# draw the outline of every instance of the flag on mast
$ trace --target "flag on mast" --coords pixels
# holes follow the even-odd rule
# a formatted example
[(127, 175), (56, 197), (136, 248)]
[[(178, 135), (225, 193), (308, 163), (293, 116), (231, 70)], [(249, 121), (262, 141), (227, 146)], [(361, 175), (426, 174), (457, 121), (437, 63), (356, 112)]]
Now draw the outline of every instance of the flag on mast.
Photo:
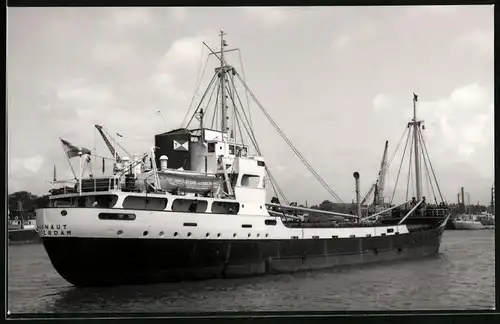
[(418, 100), (418, 95), (417, 95), (414, 93), (413, 92), (414, 97), (414, 101), (417, 102)]
[(68, 157), (68, 158), (72, 158), (80, 155), (81, 154), (86, 154), (91, 155), (91, 151), (87, 148), (81, 147), (76, 146), (65, 140), (61, 139), (61, 141)]

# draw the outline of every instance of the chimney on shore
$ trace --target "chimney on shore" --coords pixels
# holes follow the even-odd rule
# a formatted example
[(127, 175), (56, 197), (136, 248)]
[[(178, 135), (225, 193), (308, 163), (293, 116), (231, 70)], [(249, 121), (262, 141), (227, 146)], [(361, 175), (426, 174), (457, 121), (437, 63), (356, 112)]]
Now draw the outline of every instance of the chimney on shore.
[(461, 187), (462, 205), (461, 203), (461, 206), (462, 212), (465, 212), (465, 204), (464, 191), (464, 187)]

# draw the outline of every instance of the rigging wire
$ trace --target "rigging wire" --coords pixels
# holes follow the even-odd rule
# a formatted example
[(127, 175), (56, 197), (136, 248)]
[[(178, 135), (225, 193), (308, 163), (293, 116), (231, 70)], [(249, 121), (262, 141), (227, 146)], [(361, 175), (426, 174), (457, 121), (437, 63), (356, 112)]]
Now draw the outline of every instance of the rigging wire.
[[(412, 169), (412, 159), (413, 145), (410, 145), (409, 158), (408, 179), (407, 177), (406, 199), (406, 201), (408, 201), (409, 185), (412, 178), (411, 167)], [(409, 132), (412, 139), (411, 143), (412, 141), (413, 143), (413, 132)]]
[[(240, 118), (236, 118), (237, 116), (235, 112), (236, 112), (236, 104), (234, 100), (234, 94), (238, 92), (235, 90), (231, 93), (230, 94), (230, 98), (233, 104), (233, 108), (234, 112), (233, 114), (234, 116), (234, 120), (235, 120), (240, 134), (241, 142), (245, 146), (243, 134), (241, 128), (240, 122)], [(237, 137), (237, 133), (235, 130), (235, 142)], [(230, 85), (227, 85), (228, 93), (230, 89), (229, 86)], [(242, 109), (243, 111), (243, 106)]]
[(389, 162), (387, 163), (387, 167), (388, 169), (392, 162), (395, 157), (400, 145), (401, 144), (404, 137), (407, 131), (409, 131), (409, 128), (407, 127), (406, 126), (405, 130), (402, 135), (396, 146), (393, 154), (389, 160)]
[[(243, 107), (238, 91), (235, 91), (236, 96), (240, 105), (242, 108), (242, 112), (244, 119), (240, 117), (242, 123), (254, 146), (258, 154), (262, 156), (262, 153), (259, 146), (258, 147), (258, 142), (250, 122), (248, 117)], [(268, 173), (272, 186), (276, 192), (276, 188), (281, 195), (284, 201), (288, 204), (289, 202), (285, 195), (283, 191), (267, 166), (266, 167), (266, 172)], [(229, 79), (234, 89), (236, 89), (234, 81), (234, 75), (230, 75)], [(248, 125), (248, 130), (244, 122), (245, 120)], [(234, 98), (230, 99), (234, 102)], [(238, 110), (235, 111), (240, 114)]]
[(398, 182), (400, 174), (404, 160), (410, 137), (411, 132), (408, 132), (407, 137), (406, 143), (404, 148), (401, 161), (397, 175), (393, 191), (390, 202), (391, 206), (393, 201), (397, 187)]
[(213, 84), (215, 79), (216, 79), (217, 74), (215, 73), (210, 82), (201, 99), (197, 107), (191, 117), (187, 125), (189, 126), (191, 122), (195, 116), (203, 101), (203, 100), (207, 94), (208, 90), (212, 87)]
[(427, 177), (427, 183), (431, 190), (429, 192), (430, 195), (432, 193), (436, 205), (438, 204), (437, 199), (437, 198), (432, 181), (429, 170), (427, 161), (425, 158), (425, 151), (424, 153), (423, 145), (420, 145), (420, 148), (422, 153), (424, 165)]
[(204, 116), (207, 116), (208, 114), (209, 109), (211, 101), (212, 101), (213, 95), (215, 91), (216, 88), (218, 89), (219, 88), (215, 87), (214, 86), (211, 92), (208, 100), (205, 107), (206, 107), (204, 114)]
[[(250, 103), (248, 95), (248, 91), (247, 90), (245, 91), (246, 97), (248, 114), (249, 114), (250, 127), (253, 127), (251, 115)], [(243, 80), (246, 82), (246, 79), (243, 64), (241, 53), (242, 52), (238, 49), (239, 56), (241, 69), (242, 69)]]
[[(249, 122), (245, 112), (243, 106), (241, 106), (243, 115), (245, 119), (244, 121), (239, 111), (236, 107), (233, 94), (229, 92), (229, 96), (233, 104), (235, 111), (236, 115), (240, 118), (245, 129), (254, 147), (258, 154), (262, 156), (262, 154), (259, 146), (255, 134), (249, 124)], [(280, 187), (269, 169), (266, 164), (265, 168), (268, 175), (270, 179), (271, 184), (275, 193), (279, 198), (278, 191), (281, 196), (287, 205), (289, 202), (285, 195), (283, 191)], [(241, 105), (241, 101), (239, 95), (237, 91), (233, 92), (235, 93)], [(234, 80), (231, 76), (229, 79), (234, 87)], [(244, 123), (245, 120), (249, 127)]]
[(217, 92), (215, 100), (214, 109), (214, 113), (212, 119), (211, 125), (211, 129), (214, 129), (214, 123), (215, 121), (215, 126), (217, 129), (217, 121), (216, 117), (218, 112), (218, 106), (219, 108), (218, 102), (220, 90), (220, 84), (217, 84)]
[(422, 139), (423, 146), (426, 152), (427, 157), (428, 159), (429, 165), (431, 169), (436, 185), (439, 194), (442, 202), (445, 203), (445, 200), (440, 189), (439, 184), (436, 177), (430, 158), (423, 136), (419, 128), (418, 133), (420, 134), (420, 138)]
[(192, 96), (190, 104), (186, 113), (182, 121), (181, 128), (185, 123), (186, 119), (192, 107), (193, 103), (201, 83), (201, 81), (205, 73), (206, 69), (208, 65), (208, 61), (211, 55), (207, 55), (207, 59), (204, 66), (202, 74), (200, 75), (201, 66), (201, 62), (203, 58), (204, 50), (204, 46), (202, 43), (202, 48), (198, 72), (197, 74), (198, 76), (196, 84), (195, 91)]
[(293, 151), (306, 166), (316, 178), (334, 198), (338, 200), (342, 204), (344, 208), (348, 210), (348, 209), (344, 202), (340, 198), (318, 174), (307, 161), (300, 153), (286, 136), (284, 133), (275, 122), (259, 101), (248, 87), (239, 74), (240, 73), (235, 72), (240, 81), (248, 91), (250, 95), (260, 109), (282, 137)]

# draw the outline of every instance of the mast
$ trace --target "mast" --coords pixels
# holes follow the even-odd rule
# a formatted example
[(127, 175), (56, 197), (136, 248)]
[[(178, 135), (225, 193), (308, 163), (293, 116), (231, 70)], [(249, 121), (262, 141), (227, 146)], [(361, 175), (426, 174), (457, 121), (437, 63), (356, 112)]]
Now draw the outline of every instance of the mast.
[(413, 138), (414, 142), (415, 162), (416, 189), (417, 201), (419, 201), (422, 199), (421, 190), (421, 184), (420, 161), (419, 157), (418, 136), (418, 129), (420, 126), (421, 121), (417, 121), (416, 110), (416, 103), (418, 99), (418, 95), (413, 92), (414, 97), (413, 98), (413, 110), (414, 114), (412, 122), (414, 135)]
[(225, 87), (226, 77), (225, 65), (224, 54), (224, 47), (228, 45), (224, 39), (224, 35), (226, 35), (223, 30), (220, 31), (221, 45), (221, 60), (220, 75), (221, 97), (221, 125), (223, 136), (223, 140), (225, 143), (227, 136), (223, 135), (229, 133), (228, 132), (227, 119), (228, 121), (227, 110), (228, 108), (226, 102), (226, 91)]

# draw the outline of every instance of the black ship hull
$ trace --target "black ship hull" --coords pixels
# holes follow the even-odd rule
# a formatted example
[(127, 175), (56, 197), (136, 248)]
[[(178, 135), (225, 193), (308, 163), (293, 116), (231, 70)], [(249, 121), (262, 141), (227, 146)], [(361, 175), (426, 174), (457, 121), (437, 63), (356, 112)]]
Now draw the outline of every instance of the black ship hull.
[(63, 278), (75, 286), (106, 286), (168, 282), (220, 278), (230, 278), (302, 271), (407, 259), (414, 259), (434, 255), (438, 253), (444, 226), (435, 228), (415, 230), (407, 234), (376, 237), (325, 239), (257, 240), (221, 240), (147, 239), (83, 238), (69, 237), (63, 238), (43, 237), (43, 243), (54, 267)]

